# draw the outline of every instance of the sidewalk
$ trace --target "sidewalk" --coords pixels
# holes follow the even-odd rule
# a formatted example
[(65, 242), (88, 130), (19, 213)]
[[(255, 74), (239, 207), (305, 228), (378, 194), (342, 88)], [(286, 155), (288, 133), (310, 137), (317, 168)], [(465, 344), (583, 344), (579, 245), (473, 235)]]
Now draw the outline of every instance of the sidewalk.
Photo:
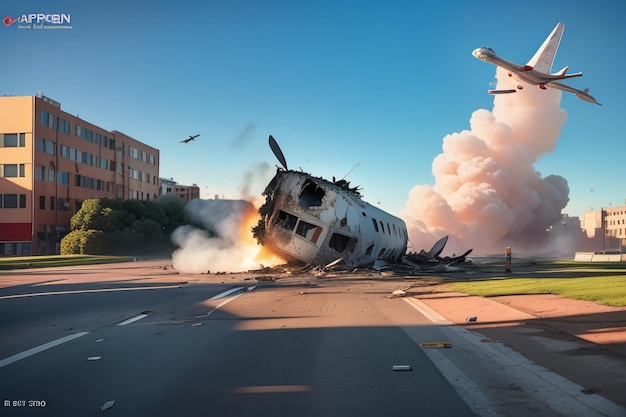
[(432, 292), (423, 292), (412, 295), (453, 323), (481, 334), (485, 343), (502, 343), (527, 357), (534, 362), (584, 387), (583, 393), (600, 395), (622, 406), (626, 406), (626, 323), (626, 307), (608, 307), (585, 301), (572, 300), (552, 295), (529, 295), (486, 298), (451, 292), (438, 292), (437, 287), (431, 287)]

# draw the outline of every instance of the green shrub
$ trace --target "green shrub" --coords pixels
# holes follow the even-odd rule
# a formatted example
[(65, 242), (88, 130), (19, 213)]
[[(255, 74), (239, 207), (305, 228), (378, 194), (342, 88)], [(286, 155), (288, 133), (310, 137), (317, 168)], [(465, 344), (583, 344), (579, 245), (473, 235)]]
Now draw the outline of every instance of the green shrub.
[(100, 255), (109, 253), (110, 249), (109, 241), (107, 238), (105, 233), (99, 230), (74, 230), (61, 239), (60, 251), (62, 255), (79, 254), (83, 254)]

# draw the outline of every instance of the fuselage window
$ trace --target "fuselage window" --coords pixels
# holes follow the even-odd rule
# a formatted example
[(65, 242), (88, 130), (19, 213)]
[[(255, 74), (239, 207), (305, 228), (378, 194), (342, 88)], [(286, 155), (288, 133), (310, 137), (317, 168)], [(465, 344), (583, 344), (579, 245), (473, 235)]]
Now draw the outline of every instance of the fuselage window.
[(284, 229), (289, 231), (293, 231), (298, 219), (297, 217), (289, 213), (279, 210), (275, 223), (278, 226)]
[(296, 228), (296, 234), (297, 234), (314, 243), (316, 243), (320, 235), (323, 228), (312, 224), (300, 219)]
[(329, 242), (328, 246), (338, 252), (343, 253), (348, 247), (350, 243), (351, 239), (350, 237), (337, 233), (333, 233)]
[(379, 231), (378, 224), (376, 219), (372, 218), (373, 225), (376, 232), (378, 233)]
[(382, 232), (383, 233), (385, 233), (385, 230), (384, 225), (382, 221), (379, 221)]

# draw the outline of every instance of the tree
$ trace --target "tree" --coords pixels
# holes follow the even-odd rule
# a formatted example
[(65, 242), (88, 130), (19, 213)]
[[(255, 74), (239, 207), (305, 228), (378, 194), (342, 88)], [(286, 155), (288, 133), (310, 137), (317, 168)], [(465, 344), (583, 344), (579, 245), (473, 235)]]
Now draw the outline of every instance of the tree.
[(109, 199), (88, 199), (83, 202), (80, 210), (71, 218), (70, 223), (71, 230), (99, 230), (105, 232), (110, 232), (121, 229), (125, 227), (124, 216), (124, 212), (110, 208)]
[(64, 236), (61, 241), (60, 252), (62, 254), (82, 254), (101, 255), (109, 253), (110, 249), (110, 243), (105, 233), (99, 230), (75, 230)]
[(154, 250), (169, 251), (173, 248), (169, 238), (172, 231), (182, 224), (185, 219), (184, 210), (186, 202), (174, 195), (167, 195), (151, 202), (147, 202), (136, 200), (126, 200), (102, 198), (85, 200), (80, 210), (71, 218), (70, 225), (72, 231), (61, 241), (61, 254), (100, 254), (109, 253), (113, 254), (146, 253)]

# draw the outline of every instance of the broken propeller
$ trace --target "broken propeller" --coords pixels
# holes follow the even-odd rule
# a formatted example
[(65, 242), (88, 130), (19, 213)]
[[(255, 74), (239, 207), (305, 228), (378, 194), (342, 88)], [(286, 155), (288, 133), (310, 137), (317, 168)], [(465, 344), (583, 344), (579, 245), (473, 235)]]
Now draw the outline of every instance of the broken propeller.
[(269, 145), (272, 151), (285, 170), (288, 170), (286, 160), (278, 144), (271, 134), (270, 136), (269, 134)]

